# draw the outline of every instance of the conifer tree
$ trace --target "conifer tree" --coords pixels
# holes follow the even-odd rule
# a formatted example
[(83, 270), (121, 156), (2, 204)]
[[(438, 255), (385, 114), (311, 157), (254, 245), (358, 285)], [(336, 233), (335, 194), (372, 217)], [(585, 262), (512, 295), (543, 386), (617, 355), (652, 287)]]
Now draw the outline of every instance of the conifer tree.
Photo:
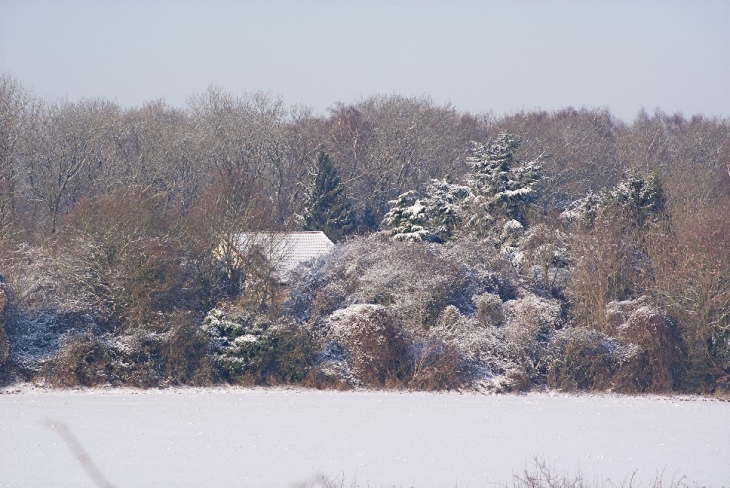
[(321, 230), (335, 243), (349, 233), (353, 231), (355, 222), (354, 213), (350, 202), (346, 194), (345, 188), (340, 181), (336, 169), (332, 164), (328, 155), (321, 151), (317, 157), (313, 179), (307, 192), (304, 206), (303, 223), (304, 230)]
[(464, 186), (450, 183), (445, 179), (433, 179), (426, 189), (425, 196), (419, 199), (415, 191), (406, 192), (390, 202), (391, 208), (382, 221), (382, 226), (390, 228), (391, 234), (395, 240), (408, 241), (446, 242), (452, 235), (455, 227), (459, 220), (460, 203), (468, 194), (468, 188)]
[(514, 153), (519, 146), (519, 141), (509, 134), (503, 133), (490, 144), (473, 143), (472, 156), (467, 160), (472, 168), (466, 178), (465, 185), (449, 183), (446, 179), (432, 179), (421, 198), (415, 191), (406, 192), (390, 203), (391, 209), (384, 217), (381, 225), (390, 229), (394, 240), (444, 242), (454, 236), (458, 226), (481, 237), (501, 233), (496, 224), (505, 224), (507, 229), (524, 228), (526, 221), (525, 211), (528, 204), (536, 198), (535, 184), (540, 178), (538, 161), (520, 162), (515, 160)]
[(604, 188), (600, 194), (590, 193), (584, 197), (571, 203), (561, 216), (567, 221), (579, 221), (592, 226), (596, 217), (610, 210), (617, 210), (625, 215), (634, 226), (641, 227), (647, 224), (656, 222), (660, 213), (664, 209), (666, 197), (659, 177), (656, 172), (644, 174), (634, 169), (626, 174), (624, 178), (617, 186), (610, 188)]
[(540, 177), (540, 166), (537, 161), (519, 162), (515, 160), (514, 153), (521, 142), (508, 133), (501, 133), (496, 140), (489, 144), (473, 143), (472, 154), (468, 159), (471, 169), (466, 182), (471, 194), (464, 204), (471, 217), (466, 223), (479, 234), (487, 232), (500, 220), (514, 221), (514, 225), (524, 226), (526, 222), (525, 212), (527, 205), (535, 199), (537, 195), (534, 186)]

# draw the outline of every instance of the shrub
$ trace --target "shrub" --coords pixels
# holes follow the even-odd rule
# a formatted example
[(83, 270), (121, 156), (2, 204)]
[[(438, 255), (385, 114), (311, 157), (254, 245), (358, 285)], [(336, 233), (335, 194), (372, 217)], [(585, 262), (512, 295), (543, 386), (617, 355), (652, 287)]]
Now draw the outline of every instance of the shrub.
[(606, 306), (613, 301), (629, 299), (641, 292), (646, 277), (650, 272), (651, 264), (637, 244), (639, 237), (638, 231), (632, 228), (619, 213), (614, 213), (599, 221), (592, 227), (576, 229), (568, 239), (570, 251), (573, 260), (565, 293), (569, 303), (569, 312), (572, 319), (579, 324), (602, 330), (605, 323)]
[(730, 374), (730, 277), (730, 221), (724, 212), (718, 212), (717, 208), (727, 208), (730, 203), (730, 198), (717, 196), (711, 204), (675, 209), (671, 231), (656, 238), (651, 247), (656, 295), (676, 327), (681, 340), (684, 358), (681, 375), (682, 387), (691, 391), (709, 392), (723, 383)]
[(145, 321), (158, 312), (171, 312), (179, 305), (180, 295), (186, 276), (182, 263), (182, 243), (176, 223), (176, 208), (162, 195), (152, 194), (147, 190), (128, 188), (81, 201), (65, 219), (65, 225), (57, 253), (63, 256), (63, 270), (69, 282), (89, 296), (96, 308), (103, 311), (112, 324), (124, 326), (127, 321)]
[(225, 311), (214, 309), (206, 316), (203, 327), (210, 339), (214, 366), (223, 379), (230, 382), (247, 384), (296, 383), (304, 380), (312, 362), (312, 351), (311, 340), (307, 332), (295, 323), (284, 319), (272, 324), (266, 318), (240, 310)]
[(407, 386), (412, 389), (429, 391), (434, 390), (448, 390), (457, 389), (465, 384), (465, 376), (460, 368), (462, 361), (456, 348), (442, 341), (431, 339), (416, 342), (412, 346), (412, 374), (408, 381)]
[(89, 330), (80, 335), (68, 337), (64, 340), (57, 355), (44, 366), (44, 376), (53, 384), (65, 386), (94, 386), (99, 384), (115, 382), (114, 364), (116, 362), (115, 352), (108, 342)]
[[(442, 246), (413, 242), (392, 242), (380, 234), (365, 238), (353, 238), (331, 256), (302, 270), (293, 282), (290, 297), (285, 310), (300, 321), (319, 320), (337, 310), (353, 304), (377, 304), (387, 307), (410, 333), (418, 335), (434, 325), (439, 315), (446, 306), (453, 305), (462, 310), (472, 312), (475, 308), (470, 297), (489, 291), (498, 291), (500, 284), (499, 274), (461, 264)], [(473, 250), (474, 259), (486, 260), (484, 245)]]
[[(443, 350), (449, 354), (455, 354), (458, 359), (457, 363), (449, 362), (457, 367), (454, 373), (456, 379), (461, 383), (488, 389), (501, 391), (505, 389), (505, 372), (514, 368), (514, 361), (510, 356), (505, 339), (503, 328), (484, 324), (475, 316), (466, 316), (460, 313), (456, 307), (449, 306), (442, 313), (435, 327), (429, 328), (426, 344), (439, 350), (438, 345), (443, 344)], [(417, 349), (414, 361), (418, 361), (419, 355)], [(418, 341), (416, 347), (420, 346)]]
[(631, 357), (619, 370), (616, 385), (617, 389), (628, 392), (645, 391), (657, 392), (670, 391), (678, 385), (678, 371), (681, 358), (680, 341), (675, 324), (669, 319), (664, 311), (653, 305), (648, 298), (644, 297), (634, 300), (608, 303), (606, 315), (608, 330), (625, 345), (637, 349)]
[(543, 367), (542, 359), (550, 337), (555, 330), (562, 325), (561, 307), (557, 300), (541, 298), (535, 295), (528, 294), (523, 297), (505, 302), (504, 306), (506, 318), (504, 328), (504, 336), (508, 343), (507, 347), (516, 367), (510, 368), (508, 375), (515, 388), (521, 390), (528, 389), (532, 383), (540, 380)]
[(410, 345), (405, 332), (397, 318), (384, 307), (378, 305), (356, 304), (335, 312), (327, 320), (327, 338), (341, 345), (346, 349), (355, 377), (365, 386), (386, 387), (406, 386), (411, 372)]
[(38, 376), (52, 384), (67, 386), (93, 386), (102, 384), (150, 387), (183, 384), (207, 384), (210, 380), (207, 354), (208, 344), (194, 318), (185, 314), (175, 314), (155, 325), (156, 331), (151, 333), (149, 324), (123, 336), (100, 332), (90, 328), (81, 333), (71, 333), (62, 338), (58, 352), (45, 361)]
[(580, 390), (608, 389), (614, 387), (614, 375), (621, 365), (630, 359), (635, 352), (635, 348), (624, 346), (617, 340), (598, 331), (584, 327), (569, 327), (556, 332), (550, 340), (545, 360), (546, 368), (546, 382), (548, 387), (569, 391)]
[(178, 312), (172, 315), (168, 320), (167, 330), (161, 334), (162, 341), (159, 351), (162, 357), (164, 379), (166, 383), (179, 385), (186, 384), (209, 384), (211, 377), (211, 373), (208, 355), (209, 342), (207, 336), (200, 327), (197, 317), (191, 313)]
[(501, 324), (504, 319), (504, 313), (501, 300), (498, 295), (491, 293), (483, 293), (485, 294), (475, 295), (472, 300), (477, 309), (476, 316), (480, 324), (487, 326), (496, 326)]

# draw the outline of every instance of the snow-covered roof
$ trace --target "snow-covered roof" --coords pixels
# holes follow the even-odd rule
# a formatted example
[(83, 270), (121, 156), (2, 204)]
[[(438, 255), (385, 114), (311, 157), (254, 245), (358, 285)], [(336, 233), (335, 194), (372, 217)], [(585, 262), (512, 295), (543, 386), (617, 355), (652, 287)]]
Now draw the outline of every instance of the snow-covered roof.
[(240, 233), (237, 237), (237, 246), (241, 251), (252, 245), (259, 247), (276, 266), (279, 272), (282, 282), (287, 282), (292, 271), (300, 264), (328, 253), (333, 249), (334, 245), (322, 231), (300, 231), (293, 232)]

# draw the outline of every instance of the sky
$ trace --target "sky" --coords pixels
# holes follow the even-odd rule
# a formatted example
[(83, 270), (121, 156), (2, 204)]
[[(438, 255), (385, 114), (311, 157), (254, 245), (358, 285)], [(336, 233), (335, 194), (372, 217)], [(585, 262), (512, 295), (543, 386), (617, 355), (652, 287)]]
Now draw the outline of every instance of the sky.
[(185, 106), (189, 97), (214, 86), (236, 95), (261, 90), (280, 96), (286, 105), (304, 104), (323, 114), (336, 102), (351, 103), (376, 94), (428, 96), (440, 104), (450, 103), (459, 110), (500, 114), (532, 109), (556, 110), (567, 106), (608, 109), (622, 120), (632, 120), (641, 108), (730, 118), (730, 0), (505, 1), (480, 0), (347, 0), (137, 1), (0, 1), (0, 73), (9, 74), (38, 96), (50, 99), (105, 98), (128, 108), (161, 99), (173, 106)]

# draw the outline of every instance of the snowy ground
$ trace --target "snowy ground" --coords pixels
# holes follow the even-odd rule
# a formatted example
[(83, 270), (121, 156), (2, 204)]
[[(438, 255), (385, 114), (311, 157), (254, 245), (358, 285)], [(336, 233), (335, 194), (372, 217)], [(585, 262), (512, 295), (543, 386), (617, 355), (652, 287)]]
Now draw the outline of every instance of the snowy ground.
[(663, 471), (665, 481), (684, 474), (688, 481), (710, 486), (730, 486), (730, 403), (706, 399), (532, 394), (524, 396), (501, 395), (362, 392), (327, 392), (273, 389), (212, 389), (48, 391), (26, 388), (15, 394), (10, 389), (0, 396), (0, 486), (95, 486), (61, 435), (64, 424), (88, 453), (106, 478), (114, 487), (161, 486), (288, 487), (310, 482), (318, 473), (347, 480), (346, 487), (355, 479), (360, 486), (479, 487), (507, 483), (537, 455), (560, 472), (581, 472), (589, 481), (610, 479), (617, 484), (633, 473), (635, 481), (650, 480)]

